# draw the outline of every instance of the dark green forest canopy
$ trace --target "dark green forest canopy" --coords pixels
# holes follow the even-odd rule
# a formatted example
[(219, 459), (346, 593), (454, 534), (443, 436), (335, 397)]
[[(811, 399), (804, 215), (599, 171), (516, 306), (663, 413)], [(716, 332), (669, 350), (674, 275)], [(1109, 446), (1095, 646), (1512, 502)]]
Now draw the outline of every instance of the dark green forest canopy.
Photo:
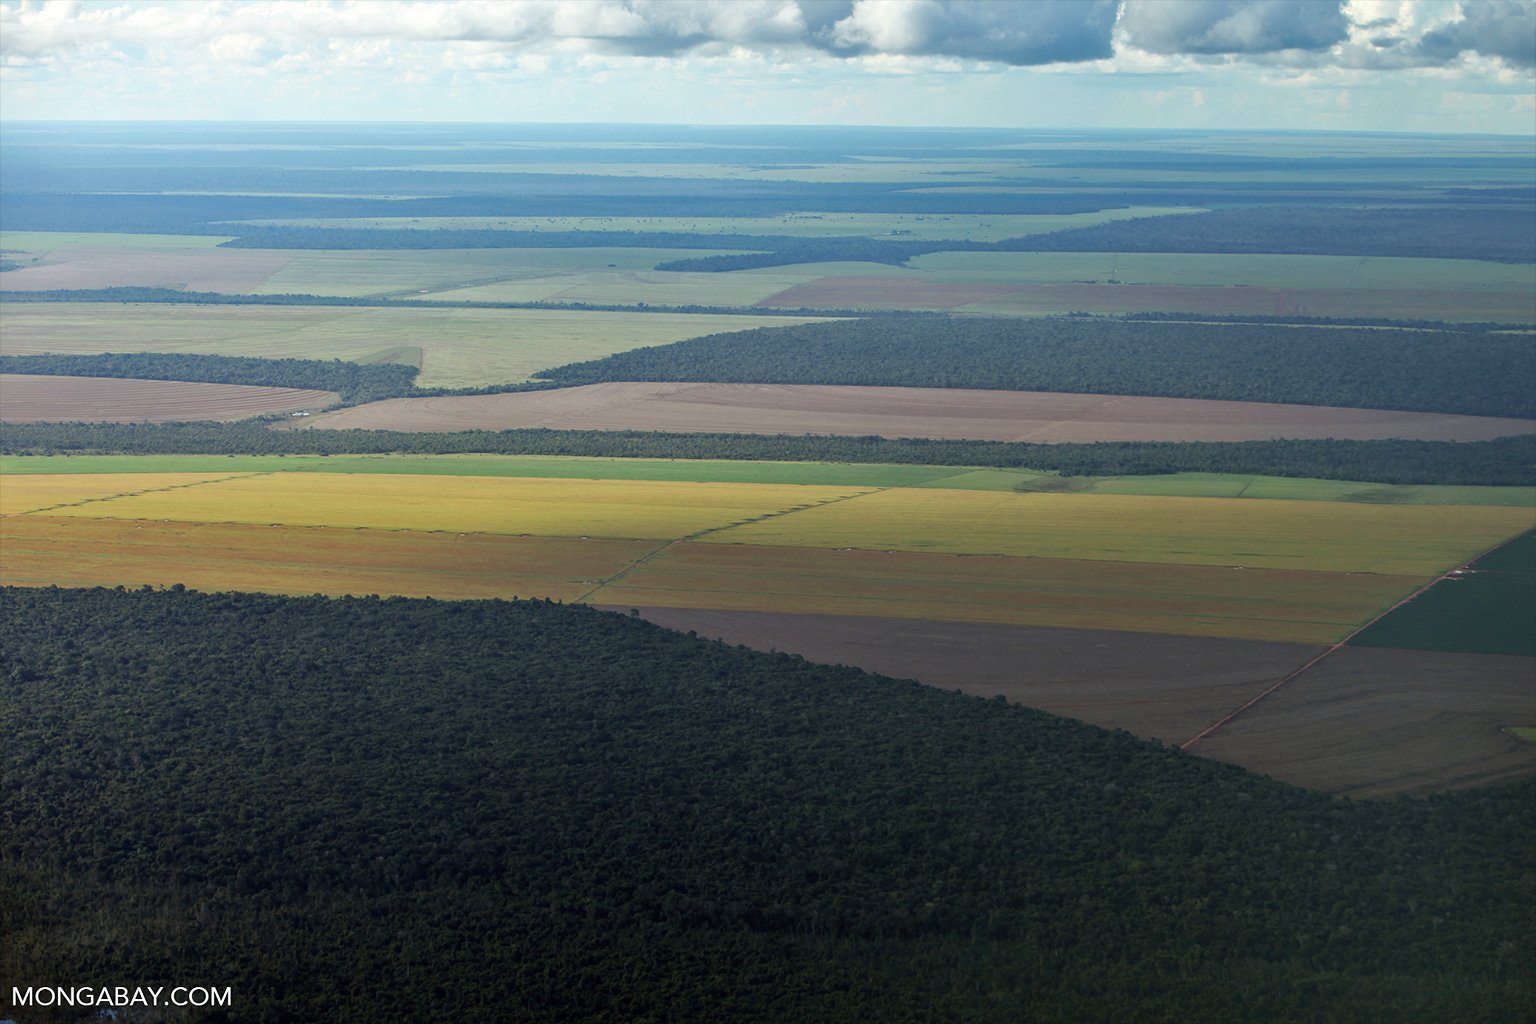
[(0, 432), (0, 454), (487, 454), (919, 464), (1053, 470), (1068, 476), (1139, 475), (1184, 472), (1243, 473), (1403, 484), (1536, 485), (1536, 433), (1479, 442), (1292, 440), (1233, 442), (1105, 442), (1086, 444), (1047, 444), (829, 436), (585, 431), (537, 429), (440, 433), (369, 430), (275, 430), (249, 422), (146, 424), (58, 423), (7, 424)]
[(938, 387), (1056, 391), (1290, 403), (1536, 418), (1536, 340), (1529, 335), (1259, 324), (1176, 323), (1065, 318), (967, 318), (906, 320), (872, 317), (868, 319), (749, 329), (633, 350), (545, 371), (539, 376), (574, 385), (606, 381), (702, 381)]
[(0, 373), (35, 374), (202, 382), (336, 391), (346, 403), (361, 403), (410, 394), (419, 367), (406, 364), (361, 364), (339, 360), (311, 360), (174, 353), (108, 353), (97, 355), (30, 355), (0, 356)]
[(101, 962), (138, 984), (230, 984), (236, 1020), (377, 1021), (380, 1006), (407, 1006), (455, 1021), (740, 1020), (1017, 1021), (1021, 1005), (1037, 1020), (1514, 1020), (1531, 1013), (1528, 849), (1536, 830), (1532, 783), (1387, 804), (1345, 802), (1041, 712), (666, 632), (637, 619), (543, 602), (452, 602), (48, 588), (0, 589), (0, 932), (0, 973), (9, 978), (91, 978)]

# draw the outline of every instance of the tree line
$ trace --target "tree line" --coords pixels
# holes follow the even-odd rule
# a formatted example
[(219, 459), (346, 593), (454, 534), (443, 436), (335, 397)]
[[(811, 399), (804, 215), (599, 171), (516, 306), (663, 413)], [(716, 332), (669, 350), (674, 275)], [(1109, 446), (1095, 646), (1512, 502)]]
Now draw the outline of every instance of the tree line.
[(0, 455), (104, 454), (487, 454), (776, 461), (814, 461), (992, 467), (1056, 471), (1065, 476), (1150, 475), (1183, 472), (1236, 473), (1401, 484), (1536, 486), (1536, 433), (1477, 442), (1308, 440), (1225, 442), (1107, 442), (1067, 444), (832, 436), (527, 429), (499, 431), (415, 432), (376, 430), (272, 430), (257, 422), (146, 424), (66, 423), (8, 423), (0, 434)]
[(570, 385), (610, 381), (687, 381), (904, 386), (1075, 392), (1322, 405), (1529, 418), (1536, 417), (1536, 367), (1531, 336), (1465, 332), (1286, 326), (1269, 323), (1178, 323), (1067, 318), (1014, 318), (888, 319), (884, 316), (729, 332), (622, 352), (541, 372), (538, 376)]

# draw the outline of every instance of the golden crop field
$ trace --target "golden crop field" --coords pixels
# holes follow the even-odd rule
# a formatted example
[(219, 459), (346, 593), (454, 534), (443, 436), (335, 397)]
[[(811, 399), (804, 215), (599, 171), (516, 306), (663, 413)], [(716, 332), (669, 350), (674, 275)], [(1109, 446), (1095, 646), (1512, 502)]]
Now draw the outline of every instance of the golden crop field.
[(711, 534), (709, 542), (979, 554), (1248, 567), (1424, 576), (1449, 569), (1530, 527), (1530, 509), (1474, 506), (1395, 506), (1276, 500), (1247, 502), (1225, 499), (1086, 494), (971, 492), (899, 489), (884, 491), (806, 512)]
[(585, 599), (599, 604), (891, 617), (1153, 632), (1323, 644), (1338, 640), (1419, 586), (1416, 578), (1125, 562), (812, 549), (687, 543), (674, 545)]
[(0, 515), (8, 516), (140, 492), (161, 490), (229, 478), (229, 473), (153, 473), (149, 474), (94, 475), (75, 474), (7, 475), (0, 477)]
[(305, 527), (273, 527), (242, 524), (99, 520), (42, 516), (17, 516), (0, 519), (0, 584), (31, 586), (183, 585), (207, 591), (252, 590), (284, 594), (371, 594), (445, 598), (542, 597), (571, 600), (655, 549), (655, 543), (642, 541), (584, 540)]
[[(152, 491), (60, 510), (59, 514), (89, 518), (138, 519), (535, 535), (555, 537), (583, 536), (669, 540), (792, 509), (863, 493), (866, 489), (791, 485), (394, 475), (274, 473), (245, 476), (177, 491)], [(139, 490), (131, 476), (113, 477), (124, 490)]]

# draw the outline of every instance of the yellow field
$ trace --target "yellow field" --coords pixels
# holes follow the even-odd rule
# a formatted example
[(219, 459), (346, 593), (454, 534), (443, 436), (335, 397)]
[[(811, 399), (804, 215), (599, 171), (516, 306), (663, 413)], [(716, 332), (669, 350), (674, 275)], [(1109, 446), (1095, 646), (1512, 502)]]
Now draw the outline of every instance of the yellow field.
[(712, 534), (708, 542), (979, 554), (1203, 565), (1225, 565), (1334, 572), (1362, 572), (1422, 577), (1450, 568), (1531, 526), (1530, 509), (1473, 506), (1389, 506), (1277, 500), (1246, 502), (1224, 499), (1040, 493), (1027, 494), (898, 489)]
[(93, 475), (6, 475), (0, 478), (0, 515), (13, 515), (138, 492), (182, 487), (207, 481), (226, 479), (230, 473), (159, 473), (155, 474)]
[(621, 578), (584, 598), (590, 603), (623, 606), (676, 607), (947, 620), (1075, 628), (1107, 629), (1324, 644), (1341, 638), (1419, 586), (1416, 578), (1142, 563), (765, 547), (687, 543), (672, 545)]
[(546, 597), (570, 601), (654, 549), (654, 542), (582, 540), (323, 528), (73, 519), (48, 516), (19, 516), (0, 519), (0, 584), (30, 586), (184, 585), (205, 591), (250, 590), (284, 594), (372, 594), (443, 598)]
[[(674, 539), (762, 516), (862, 493), (868, 489), (788, 485), (389, 475), (279, 473), (247, 476), (176, 491), (155, 491), (61, 509), (59, 515), (90, 518), (138, 519), (536, 535), (540, 536)], [(138, 490), (136, 475), (111, 478), (124, 490)]]

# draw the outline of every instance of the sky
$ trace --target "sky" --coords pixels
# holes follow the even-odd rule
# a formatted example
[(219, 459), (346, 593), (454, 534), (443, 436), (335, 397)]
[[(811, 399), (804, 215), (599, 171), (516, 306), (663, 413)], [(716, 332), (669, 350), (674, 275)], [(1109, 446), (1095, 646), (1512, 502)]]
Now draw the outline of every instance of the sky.
[(1183, 128), (1488, 133), (1536, 136), (1536, 0), (131, 0), (0, 0), (0, 120), (253, 120), (895, 125), (1067, 128)]

